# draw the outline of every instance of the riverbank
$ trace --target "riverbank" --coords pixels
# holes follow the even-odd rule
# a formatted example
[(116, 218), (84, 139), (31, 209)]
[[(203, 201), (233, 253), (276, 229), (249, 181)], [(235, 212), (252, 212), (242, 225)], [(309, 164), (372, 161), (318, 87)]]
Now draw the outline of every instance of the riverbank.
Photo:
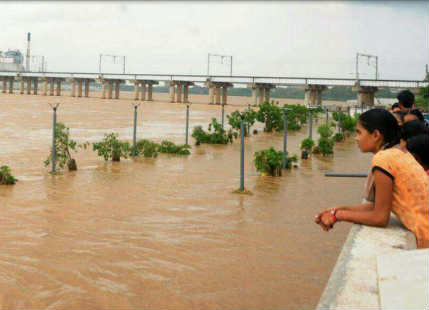
[(429, 305), (428, 296), (428, 280), (429, 250), (416, 250), (416, 237), (402, 225), (396, 217), (392, 214), (388, 227), (384, 228), (379, 228), (357, 225), (352, 227), (316, 309), (320, 310), (327, 309), (428, 309)]

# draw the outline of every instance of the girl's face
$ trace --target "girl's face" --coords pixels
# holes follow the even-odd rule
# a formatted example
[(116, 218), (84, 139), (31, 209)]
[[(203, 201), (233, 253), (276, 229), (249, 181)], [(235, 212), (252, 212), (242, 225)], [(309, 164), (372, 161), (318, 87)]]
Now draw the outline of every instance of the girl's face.
[(357, 142), (359, 148), (363, 153), (370, 152), (374, 153), (378, 151), (382, 143), (380, 141), (380, 134), (377, 129), (372, 133), (371, 133), (367, 130), (358, 122), (356, 128), (356, 134), (355, 139)]

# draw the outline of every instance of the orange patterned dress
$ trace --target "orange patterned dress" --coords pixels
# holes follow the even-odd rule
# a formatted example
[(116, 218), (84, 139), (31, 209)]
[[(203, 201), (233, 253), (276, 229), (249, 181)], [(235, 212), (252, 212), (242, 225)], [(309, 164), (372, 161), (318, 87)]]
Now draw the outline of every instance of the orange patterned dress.
[(409, 152), (405, 152), (397, 148), (390, 148), (385, 150), (380, 151), (374, 155), (371, 167), (373, 171), (377, 169), (383, 172), (393, 180), (393, 188), (392, 211), (408, 229), (415, 234), (418, 248), (429, 248), (429, 178), (422, 167)]

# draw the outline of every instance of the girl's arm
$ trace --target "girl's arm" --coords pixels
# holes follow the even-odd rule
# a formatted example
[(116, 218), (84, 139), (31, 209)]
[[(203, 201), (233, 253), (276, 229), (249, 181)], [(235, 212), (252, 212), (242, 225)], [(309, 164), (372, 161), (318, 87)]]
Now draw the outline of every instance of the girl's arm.
[(375, 205), (371, 208), (367, 205), (359, 205), (357, 210), (352, 210), (353, 206), (346, 209), (338, 209), (335, 216), (338, 221), (344, 221), (372, 226), (386, 227), (389, 221), (392, 206), (393, 186), (393, 180), (384, 173), (378, 170), (374, 170), (374, 175), (376, 190)]
[(315, 222), (320, 225), (321, 217), (326, 213), (331, 213), (331, 211), (336, 210), (337, 212), (340, 210), (353, 211), (357, 212), (362, 211), (370, 211), (374, 209), (374, 204), (370, 203), (366, 203), (368, 204), (364, 204), (352, 206), (342, 206), (326, 209), (318, 213), (315, 217)]
[(335, 209), (338, 211), (340, 210), (353, 211), (370, 211), (374, 209), (374, 204), (372, 203), (365, 203), (367, 204), (363, 204), (352, 206), (342, 206), (334, 208)]

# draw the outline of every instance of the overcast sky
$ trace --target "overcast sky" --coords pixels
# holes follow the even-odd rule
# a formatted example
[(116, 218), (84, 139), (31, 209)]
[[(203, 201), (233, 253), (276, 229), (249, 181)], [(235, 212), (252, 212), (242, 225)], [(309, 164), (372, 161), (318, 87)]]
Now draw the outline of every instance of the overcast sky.
[[(379, 79), (424, 79), (425, 66), (429, 61), (429, 1), (292, 1), (260, 2), (253, 1), (187, 2), (110, 2), (0, 2), (0, 50), (19, 49), (25, 54), (27, 31), (32, 33), (32, 54), (46, 56), (49, 71), (98, 72), (99, 54), (126, 55), (126, 72), (137, 73), (207, 74), (207, 53), (233, 55), (233, 73), (239, 75), (296, 76), (329, 77), (355, 77), (355, 57), (357, 52), (379, 56)], [(229, 74), (229, 65), (213, 57), (210, 68), (211, 74)], [(374, 64), (361, 59), (359, 69), (362, 77), (374, 77)], [(122, 66), (103, 57), (103, 71), (122, 72)]]

